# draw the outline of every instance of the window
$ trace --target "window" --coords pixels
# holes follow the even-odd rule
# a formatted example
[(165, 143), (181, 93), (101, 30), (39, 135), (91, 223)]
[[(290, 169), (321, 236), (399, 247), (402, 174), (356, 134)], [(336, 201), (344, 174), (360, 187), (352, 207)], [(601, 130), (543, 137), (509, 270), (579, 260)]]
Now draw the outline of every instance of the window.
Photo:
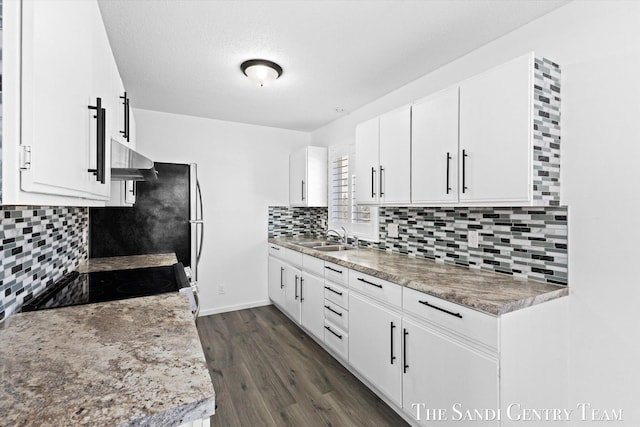
[(377, 207), (366, 206), (356, 204), (355, 169), (355, 158), (352, 147), (342, 146), (329, 148), (329, 190), (330, 194), (329, 207), (329, 228), (339, 230), (343, 227), (351, 234), (365, 240), (378, 241), (378, 222)]

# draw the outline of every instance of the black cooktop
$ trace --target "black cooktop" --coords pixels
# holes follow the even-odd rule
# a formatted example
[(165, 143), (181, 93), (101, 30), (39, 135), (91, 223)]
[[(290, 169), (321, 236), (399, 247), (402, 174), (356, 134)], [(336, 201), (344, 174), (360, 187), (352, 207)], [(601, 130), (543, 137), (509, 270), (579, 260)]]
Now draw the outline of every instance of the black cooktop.
[(189, 285), (182, 264), (178, 263), (170, 266), (155, 267), (85, 273), (71, 272), (42, 293), (22, 306), (22, 312), (31, 311), (68, 306), (147, 296), (176, 291)]

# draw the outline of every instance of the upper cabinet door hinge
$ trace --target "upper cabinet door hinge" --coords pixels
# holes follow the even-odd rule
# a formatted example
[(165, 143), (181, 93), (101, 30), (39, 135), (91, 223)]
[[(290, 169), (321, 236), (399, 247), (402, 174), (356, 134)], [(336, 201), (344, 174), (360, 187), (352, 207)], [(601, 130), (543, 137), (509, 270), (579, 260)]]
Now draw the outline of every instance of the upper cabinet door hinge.
[(22, 170), (30, 170), (31, 168), (31, 158), (32, 160), (31, 153), (31, 146), (27, 145), (21, 145), (20, 148), (19, 157), (20, 155), (19, 163), (21, 171)]

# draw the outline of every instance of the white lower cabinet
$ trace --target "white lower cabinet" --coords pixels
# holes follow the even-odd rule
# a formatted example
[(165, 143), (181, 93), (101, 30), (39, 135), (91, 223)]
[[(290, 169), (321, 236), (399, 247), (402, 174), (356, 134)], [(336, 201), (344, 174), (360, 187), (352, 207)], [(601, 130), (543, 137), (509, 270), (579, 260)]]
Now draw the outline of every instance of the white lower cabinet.
[(350, 294), (349, 305), (349, 364), (374, 385), (389, 399), (398, 406), (402, 406), (402, 381), (401, 332), (402, 315), (354, 292)]
[(302, 273), (300, 288), (301, 314), (301, 325), (317, 338), (322, 340), (324, 336), (324, 279), (312, 274), (308, 274), (306, 271)]
[(285, 302), (283, 307), (290, 318), (300, 324), (301, 316), (300, 293), (300, 287), (302, 275), (302, 271), (300, 269), (289, 266), (285, 266), (285, 270), (284, 274), (285, 280), (285, 285), (284, 289), (285, 293)]
[[(567, 353), (567, 297), (501, 315), (497, 317), (335, 264), (329, 263), (274, 245), (269, 246), (269, 296), (276, 305), (307, 331), (346, 366), (363, 379), (402, 416), (416, 426), (502, 426), (519, 425), (518, 418), (526, 408), (566, 408), (568, 404)], [(327, 266), (342, 271), (339, 276), (327, 276)]]
[(268, 270), (268, 293), (269, 297), (275, 304), (281, 308), (284, 308), (285, 300), (285, 276), (286, 264), (279, 259), (269, 255)]
[[(402, 380), (403, 410), (422, 425), (454, 426), (463, 423), (468, 409), (472, 412), (477, 409), (497, 410), (499, 406), (499, 367), (498, 360), (420, 323), (405, 318), (402, 325), (403, 341), (403, 376)], [(492, 418), (490, 411), (484, 420), (475, 419), (470, 423), (475, 426), (499, 426), (498, 420), (487, 420)]]

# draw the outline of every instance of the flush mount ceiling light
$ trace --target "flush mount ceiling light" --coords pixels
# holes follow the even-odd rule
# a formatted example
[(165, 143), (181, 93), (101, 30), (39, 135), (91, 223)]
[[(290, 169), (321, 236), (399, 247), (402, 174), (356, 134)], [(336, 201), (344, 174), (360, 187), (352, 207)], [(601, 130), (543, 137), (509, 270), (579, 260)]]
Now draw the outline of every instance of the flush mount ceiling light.
[(243, 62), (240, 66), (242, 71), (249, 79), (257, 84), (261, 87), (274, 81), (281, 76), (283, 71), (282, 67), (272, 61), (260, 59), (254, 59)]

